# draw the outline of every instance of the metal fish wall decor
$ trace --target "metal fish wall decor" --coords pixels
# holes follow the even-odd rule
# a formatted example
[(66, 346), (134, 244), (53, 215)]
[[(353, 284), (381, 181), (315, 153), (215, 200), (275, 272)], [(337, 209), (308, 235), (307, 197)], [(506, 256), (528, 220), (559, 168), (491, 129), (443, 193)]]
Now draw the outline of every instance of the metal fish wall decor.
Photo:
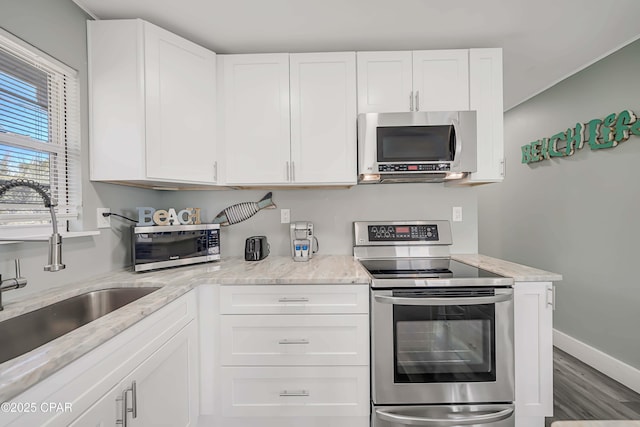
[(222, 226), (232, 225), (249, 219), (262, 209), (275, 209), (276, 207), (272, 199), (272, 192), (268, 192), (262, 199), (257, 202), (246, 202), (240, 203), (227, 207), (217, 215), (213, 221), (214, 224), (219, 224)]

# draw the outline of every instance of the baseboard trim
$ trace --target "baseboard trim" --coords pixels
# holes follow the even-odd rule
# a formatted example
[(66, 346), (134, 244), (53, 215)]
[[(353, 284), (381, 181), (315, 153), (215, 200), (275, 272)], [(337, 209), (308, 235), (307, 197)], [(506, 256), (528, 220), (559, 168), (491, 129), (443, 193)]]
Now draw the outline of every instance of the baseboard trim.
[(553, 342), (555, 346), (562, 350), (626, 386), (640, 394), (640, 370), (621, 361), (603, 352), (560, 331), (553, 329)]

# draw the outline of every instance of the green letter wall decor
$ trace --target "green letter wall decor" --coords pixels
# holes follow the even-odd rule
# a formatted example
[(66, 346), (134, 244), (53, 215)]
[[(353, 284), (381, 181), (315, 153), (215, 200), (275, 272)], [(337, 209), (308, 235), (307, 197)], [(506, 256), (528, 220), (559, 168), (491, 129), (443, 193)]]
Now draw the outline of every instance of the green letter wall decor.
[(523, 164), (533, 163), (554, 157), (571, 156), (587, 142), (592, 150), (616, 147), (620, 142), (624, 142), (632, 135), (640, 136), (640, 121), (631, 110), (623, 110), (619, 114), (611, 113), (603, 119), (591, 119), (587, 124), (577, 123), (574, 128), (570, 128), (565, 132), (558, 133), (549, 138), (543, 138), (525, 145), (521, 146)]

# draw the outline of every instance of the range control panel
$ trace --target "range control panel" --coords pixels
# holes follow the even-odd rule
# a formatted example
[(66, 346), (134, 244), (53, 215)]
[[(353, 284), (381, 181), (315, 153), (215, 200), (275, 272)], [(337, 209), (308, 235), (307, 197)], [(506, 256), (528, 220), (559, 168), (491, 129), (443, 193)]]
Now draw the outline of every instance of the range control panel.
[(450, 163), (431, 163), (423, 164), (425, 163), (413, 164), (400, 164), (396, 163), (390, 164), (383, 164), (378, 164), (378, 172), (433, 172), (444, 171), (442, 172), (450, 171)]
[(438, 228), (437, 224), (428, 224), (426, 225), (368, 225), (368, 241), (375, 242), (420, 241), (439, 241)]

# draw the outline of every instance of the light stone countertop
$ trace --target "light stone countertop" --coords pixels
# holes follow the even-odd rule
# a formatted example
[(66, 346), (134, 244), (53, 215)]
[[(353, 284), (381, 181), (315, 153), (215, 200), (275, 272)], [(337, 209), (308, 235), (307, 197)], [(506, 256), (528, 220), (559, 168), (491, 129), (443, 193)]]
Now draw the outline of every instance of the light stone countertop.
[[(216, 262), (143, 273), (120, 271), (52, 289), (46, 292), (20, 300), (5, 302), (5, 310), (0, 313), (0, 321), (16, 316), (89, 291), (118, 287), (160, 287), (162, 288), (109, 314), (85, 325), (30, 352), (0, 364), (0, 402), (7, 401), (100, 345), (145, 317), (198, 286), (204, 284), (237, 285), (353, 284), (370, 285), (370, 276), (357, 260), (348, 255), (319, 255), (307, 262), (294, 262), (289, 256), (270, 256), (261, 261), (247, 262), (241, 257), (232, 257)], [(503, 275), (513, 277), (515, 281), (551, 281), (562, 280), (559, 275), (480, 255), (452, 255), (453, 259)]]
[(145, 273), (134, 273), (130, 271), (115, 272), (77, 283), (54, 288), (47, 292), (21, 300), (5, 302), (5, 310), (0, 313), (0, 321), (16, 316), (89, 291), (118, 287), (160, 287), (162, 288), (25, 354), (0, 364), (0, 402), (5, 402), (79, 358), (145, 317), (201, 284), (220, 284), (224, 285), (239, 284), (253, 285), (292, 284), (360, 284), (368, 286), (370, 279), (363, 267), (350, 256), (325, 256), (315, 256), (310, 262), (295, 262), (289, 257), (272, 256), (257, 262), (247, 262), (238, 256), (215, 262)]
[(640, 427), (640, 420), (617, 420), (613, 421), (595, 420), (590, 420), (588, 421), (557, 421), (552, 423), (552, 427)]
[(465, 263), (500, 275), (513, 278), (514, 282), (552, 281), (553, 282), (562, 280), (562, 275), (507, 261), (478, 254), (452, 254), (451, 258), (457, 261)]

